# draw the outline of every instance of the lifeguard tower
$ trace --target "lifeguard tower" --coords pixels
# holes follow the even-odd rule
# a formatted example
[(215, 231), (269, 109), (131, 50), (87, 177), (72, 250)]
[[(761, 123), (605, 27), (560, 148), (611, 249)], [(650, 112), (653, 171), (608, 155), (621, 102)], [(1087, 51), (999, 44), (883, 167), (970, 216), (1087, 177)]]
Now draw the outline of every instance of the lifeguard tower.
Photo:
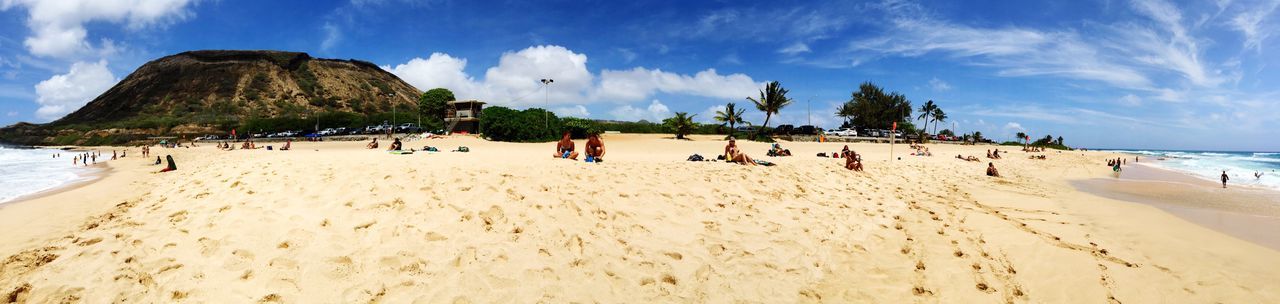
[(448, 111), (444, 120), (447, 126), (445, 131), (449, 133), (471, 134), (478, 133), (480, 125), (480, 118), (478, 117), (485, 103), (477, 100), (463, 100), (461, 101), (451, 101), (447, 102)]

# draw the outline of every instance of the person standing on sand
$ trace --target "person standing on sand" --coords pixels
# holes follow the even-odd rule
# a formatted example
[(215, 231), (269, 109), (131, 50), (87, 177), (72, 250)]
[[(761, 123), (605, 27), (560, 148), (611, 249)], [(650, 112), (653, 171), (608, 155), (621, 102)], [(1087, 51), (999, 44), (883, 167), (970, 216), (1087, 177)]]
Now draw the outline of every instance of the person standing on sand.
[(1221, 175), (1221, 179), (1223, 186), (1223, 188), (1227, 188), (1227, 182), (1229, 179), (1228, 175), (1227, 175), (1225, 170), (1224, 170)]

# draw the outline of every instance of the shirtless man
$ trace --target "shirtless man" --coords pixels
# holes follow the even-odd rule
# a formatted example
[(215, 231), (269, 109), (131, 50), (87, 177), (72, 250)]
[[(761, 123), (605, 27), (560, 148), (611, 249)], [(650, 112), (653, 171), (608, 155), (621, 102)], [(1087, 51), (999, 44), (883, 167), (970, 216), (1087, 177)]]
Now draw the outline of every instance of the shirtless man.
[(575, 161), (579, 154), (575, 151), (575, 145), (570, 136), (570, 132), (564, 132), (561, 140), (557, 143), (556, 148), (556, 152), (553, 156), (553, 158), (571, 159)]
[(585, 145), (586, 152), (586, 162), (595, 162), (597, 163), (602, 162), (602, 158), (606, 151), (602, 141), (599, 137), (599, 134), (592, 133), (588, 137), (588, 139)]
[(993, 163), (989, 162), (989, 166), (987, 169), (986, 174), (987, 176), (996, 177), (1000, 177), (1000, 174), (999, 174), (997, 169), (995, 168)]
[(367, 149), (377, 149), (379, 145), (377, 141), (377, 138), (373, 138), (371, 142), (366, 145)]
[(740, 150), (738, 146), (736, 146), (736, 141), (734, 137), (730, 137), (727, 145), (725, 148), (724, 153), (727, 161), (731, 162), (735, 162), (746, 165), (758, 165), (752, 159)]
[(398, 151), (402, 150), (402, 144), (399, 138), (395, 138), (393, 142), (390, 146), (388, 150), (391, 151)]
[(1228, 175), (1226, 174), (1225, 170), (1224, 170), (1221, 175), (1221, 179), (1223, 186), (1223, 188), (1227, 188), (1227, 182), (1229, 179)]

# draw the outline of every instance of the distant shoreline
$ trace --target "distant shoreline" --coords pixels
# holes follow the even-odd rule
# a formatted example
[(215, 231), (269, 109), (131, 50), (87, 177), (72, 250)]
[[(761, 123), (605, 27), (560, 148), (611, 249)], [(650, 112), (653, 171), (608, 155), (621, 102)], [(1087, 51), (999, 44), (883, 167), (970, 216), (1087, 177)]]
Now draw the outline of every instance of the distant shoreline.
[(1280, 251), (1280, 191), (1258, 186), (1228, 184), (1229, 188), (1223, 190), (1219, 184), (1196, 175), (1178, 171), (1140, 164), (1124, 167), (1120, 178), (1097, 178), (1075, 181), (1071, 183), (1077, 190), (1102, 197), (1150, 205), (1198, 225), (1275, 250)]

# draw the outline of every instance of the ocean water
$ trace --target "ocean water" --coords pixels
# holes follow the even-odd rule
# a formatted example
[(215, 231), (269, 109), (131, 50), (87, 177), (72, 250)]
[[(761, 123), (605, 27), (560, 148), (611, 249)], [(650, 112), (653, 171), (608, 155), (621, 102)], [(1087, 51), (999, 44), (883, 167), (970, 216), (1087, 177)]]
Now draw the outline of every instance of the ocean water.
[[(1280, 153), (1274, 152), (1229, 152), (1207, 151), (1176, 151), (1154, 150), (1105, 150), (1107, 151), (1141, 155), (1143, 161), (1154, 160), (1150, 164), (1163, 168), (1187, 173), (1213, 181), (1219, 181), (1223, 170), (1226, 170), (1230, 179), (1229, 184), (1261, 186), (1280, 190)], [(1254, 172), (1264, 173), (1261, 178), (1255, 178)], [(1164, 161), (1154, 161), (1162, 157)]]
[[(8, 202), (18, 197), (56, 188), (78, 181), (86, 179), (83, 174), (93, 169), (88, 169), (83, 166), (72, 166), (72, 158), (78, 153), (58, 150), (44, 149), (21, 149), (0, 146), (0, 203)], [(61, 153), (61, 158), (51, 158), (54, 153)], [(100, 156), (99, 162), (103, 161)]]

